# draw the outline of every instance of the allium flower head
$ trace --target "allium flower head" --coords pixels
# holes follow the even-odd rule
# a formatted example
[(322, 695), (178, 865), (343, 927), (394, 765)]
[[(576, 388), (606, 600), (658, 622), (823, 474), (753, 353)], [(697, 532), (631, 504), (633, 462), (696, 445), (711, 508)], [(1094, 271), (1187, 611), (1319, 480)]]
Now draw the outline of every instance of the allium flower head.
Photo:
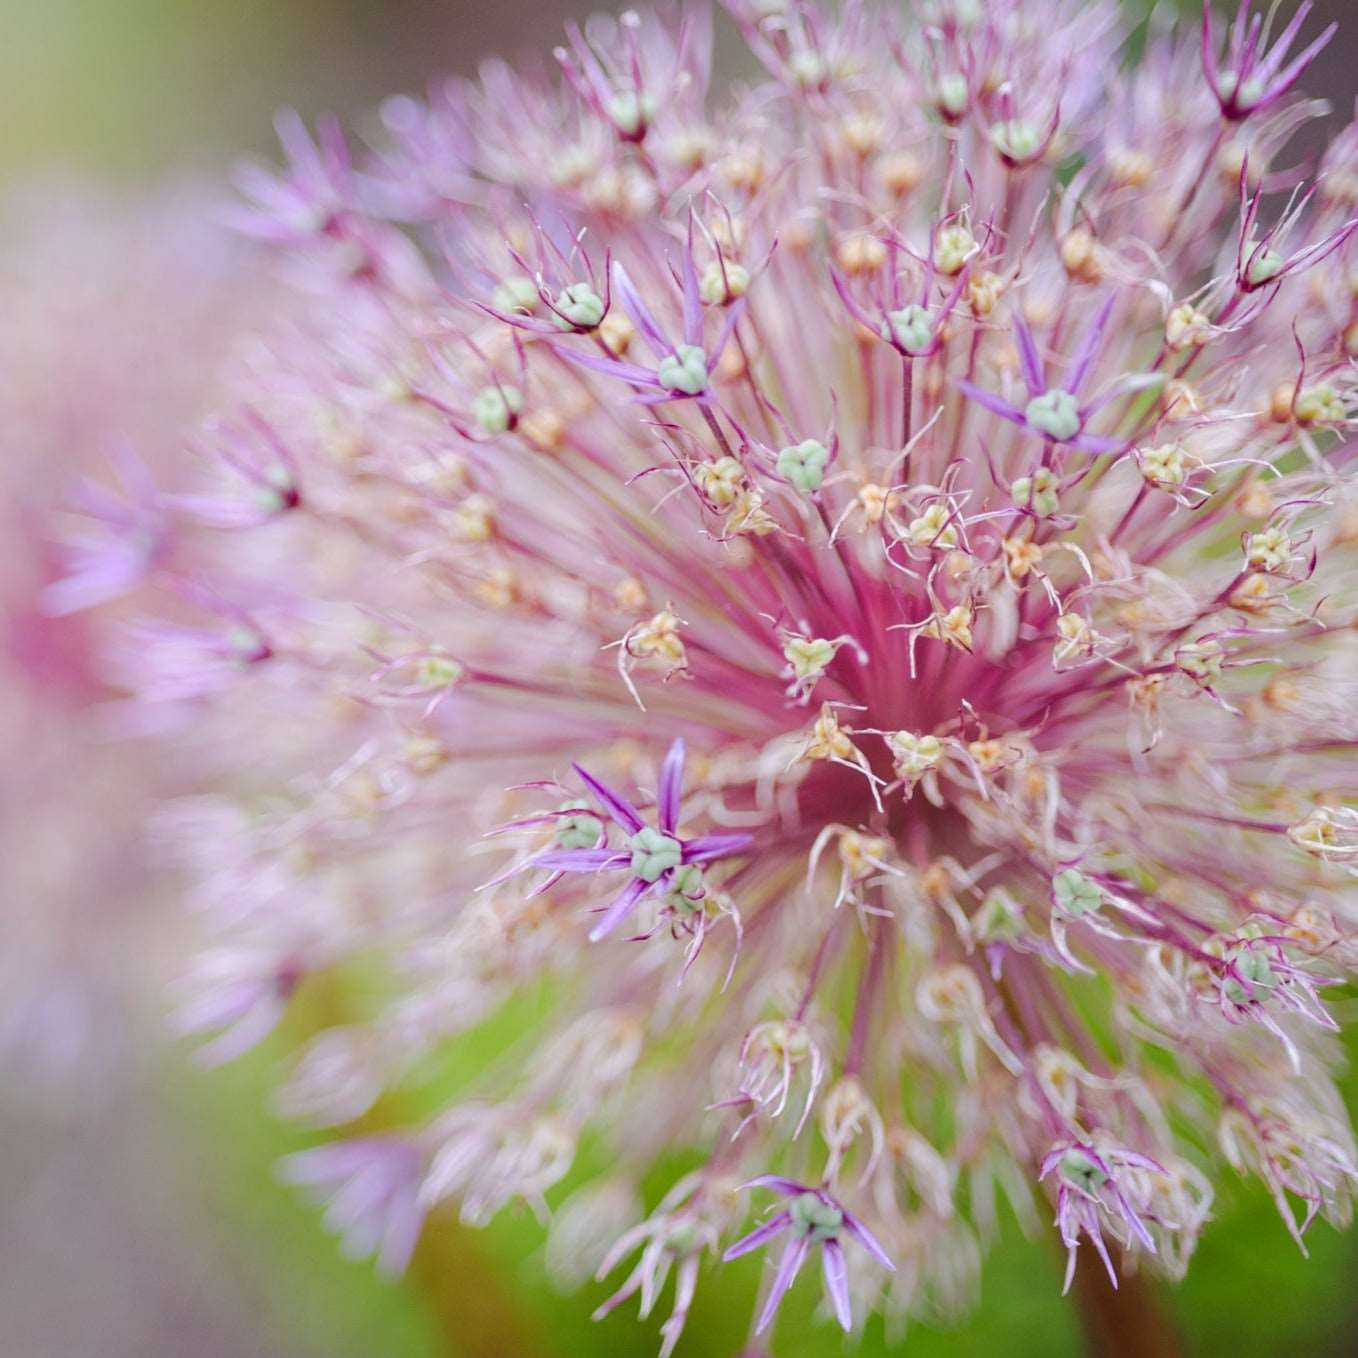
[[(351, 1008), (303, 1049), (280, 1106), (339, 1137), (286, 1172), (329, 1193), (335, 1229), (394, 1268), (449, 1202), (475, 1223), (517, 1200), (548, 1217), (586, 1133), (608, 1147), (616, 1206), (662, 1151), (696, 1150), (701, 1162), (603, 1257), (603, 1272), (641, 1252), (604, 1311), (637, 1294), (645, 1314), (675, 1272), (670, 1352), (707, 1267), (780, 1236), (757, 1316), (762, 1330), (813, 1250), (840, 1323), (968, 1295), (998, 1187), (1026, 1221), (1044, 1192), (1074, 1270), (1092, 1247), (1116, 1276), (1123, 1257), (1177, 1275), (1187, 1264), (1223, 1161), (1262, 1178), (1297, 1236), (1317, 1213), (1346, 1221), (1358, 1163), (1334, 1084), (1326, 989), (1358, 968), (1355, 640), (1358, 128), (1340, 134), (1309, 185), (1287, 166), (1286, 141), (1317, 108), (1289, 94), (1313, 51), (1241, 10), (1227, 37), (1155, 25), (1139, 65), (1125, 65), (1118, 6), (1093, 0), (933, 0), (913, 6), (729, 0), (764, 82), (730, 97), (710, 94), (708, 11), (595, 19), (570, 32), (557, 81), (499, 66), (387, 106), (371, 152), (283, 121), (289, 168), (249, 173), (243, 225), (279, 252), (288, 315), (249, 352), (240, 403), (193, 442), (220, 455), (220, 475), (139, 495), (141, 511), (98, 514), (102, 541), (153, 513), (176, 549), (134, 556), (158, 611), (125, 658), (129, 705), (198, 753), (204, 788), (164, 820), (216, 935), (184, 1020), (237, 1050), (275, 1026), (295, 993), (361, 972)], [(402, 1125), (384, 1090), (419, 1088), (457, 1038), (530, 985), (549, 1010), (463, 1102)], [(128, 585), (130, 548), (56, 595), (61, 606)], [(754, 1185), (782, 1203), (748, 1234)]]

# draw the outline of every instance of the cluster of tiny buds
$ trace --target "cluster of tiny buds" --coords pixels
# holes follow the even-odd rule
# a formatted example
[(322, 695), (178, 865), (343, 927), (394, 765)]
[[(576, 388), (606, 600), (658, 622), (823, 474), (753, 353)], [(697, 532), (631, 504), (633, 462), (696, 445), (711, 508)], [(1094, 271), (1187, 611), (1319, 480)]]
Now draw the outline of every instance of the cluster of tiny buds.
[[(280, 121), (289, 168), (245, 171), (238, 224), (289, 261), (287, 318), (245, 365), (242, 413), (203, 436), (220, 472), (208, 488), (91, 493), (58, 607), (149, 589), (161, 608), (120, 658), (129, 723), (203, 750), (207, 786), (166, 818), (214, 928), (183, 1022), (228, 1057), (272, 1031), (298, 988), (385, 961), (382, 1005), (309, 1039), (281, 1103), (316, 1126), (365, 1125), (287, 1162), (357, 1248), (399, 1270), (448, 1202), (478, 1223), (517, 1199), (550, 1222), (548, 1260), (575, 1279), (637, 1259), (599, 1315), (636, 1296), (645, 1316), (675, 1275), (661, 1355), (677, 1345), (705, 1262), (780, 1244), (752, 1324), (762, 1334), (809, 1257), (820, 1262), (827, 1310), (847, 1330), (875, 1309), (893, 1322), (973, 1290), (998, 1188), (1027, 1226), (1045, 1195), (1074, 1272), (1080, 1248), (1181, 1274), (1209, 1212), (1218, 1159), (1258, 1175), (1298, 1239), (1316, 1214), (1346, 1220), (1358, 1159), (1330, 1073), (1325, 989), (1358, 969), (1355, 620), (1358, 202), (1358, 128), (1339, 133), (1312, 183), (1279, 163), (1291, 135), (1321, 109), (1292, 91), (1329, 29), (1295, 52), (1307, 6), (1277, 34), (1243, 2), (1224, 31), (1205, 8), (1200, 32), (1155, 20), (1137, 65), (1112, 0), (920, 0), (904, 14), (872, 0), (725, 0), (765, 79), (756, 89), (710, 100), (711, 16), (701, 6), (571, 26), (555, 83), (499, 68), (383, 107), (384, 141), (358, 165), (338, 128)], [(419, 1125), (387, 1124), (383, 1091), (425, 1080), (443, 1050), (533, 985), (553, 1013), (464, 1100)], [(636, 1185), (658, 1154), (699, 1147), (703, 1162), (645, 1212)], [(585, 1133), (607, 1139), (615, 1173), (559, 1201)], [(733, 1244), (751, 1204), (772, 1207)]]

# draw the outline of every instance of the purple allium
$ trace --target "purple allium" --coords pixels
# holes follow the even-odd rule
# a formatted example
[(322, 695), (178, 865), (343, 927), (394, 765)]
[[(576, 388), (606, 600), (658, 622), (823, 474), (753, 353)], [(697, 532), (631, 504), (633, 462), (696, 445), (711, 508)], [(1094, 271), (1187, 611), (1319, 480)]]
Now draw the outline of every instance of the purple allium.
[(727, 1261), (765, 1246), (786, 1233), (788, 1240), (755, 1327), (755, 1334), (763, 1333), (772, 1322), (780, 1304), (813, 1247), (819, 1247), (826, 1294), (839, 1325), (848, 1332), (852, 1327), (852, 1314), (843, 1240), (852, 1238), (884, 1268), (893, 1271), (895, 1266), (868, 1229), (824, 1189), (815, 1188), (775, 1175), (763, 1175), (750, 1182), (749, 1187), (769, 1187), (788, 1200), (787, 1205), (753, 1231), (727, 1248), (722, 1257)]
[[(968, 1304), (1001, 1192), (1028, 1223), (1045, 1193), (1065, 1247), (1178, 1276), (1187, 1265), (1224, 1164), (1258, 1175), (1298, 1237), (1316, 1215), (1347, 1221), (1358, 1159), (1333, 1079), (1331, 986), (1358, 976), (1358, 691), (1355, 687), (1358, 127), (1340, 133), (1307, 184), (1286, 147), (1318, 107), (1288, 93), (1302, 57), (1242, 10), (1222, 57), (1209, 24), (1205, 75), (1197, 27), (1153, 26), (1140, 63), (1126, 68), (1119, 6), (1101, 0), (729, 1), (765, 81), (744, 93), (710, 95), (709, 12), (595, 18), (569, 34), (556, 81), (502, 64), (385, 105), (371, 151), (283, 120), (288, 168), (247, 173), (243, 226), (278, 256), (279, 317), (242, 355), (237, 404), (189, 439), (193, 465), (145, 497), (175, 550), (139, 553), (133, 517), (91, 592), (143, 582), (120, 670), (128, 721), (196, 761), (200, 794), (169, 815), (210, 942), (182, 1022), (243, 1049), (313, 984), (340, 998), (336, 1029), (307, 1034), (279, 1106), (317, 1127), (364, 1121), (303, 1166), (341, 1201), (336, 1227), (399, 1263), (425, 1210), (451, 1203), (473, 1224), (514, 1203), (549, 1217), (583, 1138), (604, 1149), (611, 1189), (571, 1222), (623, 1234), (576, 1274), (637, 1258), (602, 1313), (634, 1294), (647, 1314), (674, 1273), (668, 1354), (712, 1256), (786, 1237), (760, 1327), (818, 1247), (831, 1311), (843, 1324)], [(462, 1036), (498, 1012), (524, 1025), (465, 1101), (433, 1093)], [(657, 1158), (692, 1153), (691, 1172), (636, 1225), (619, 1219)], [(784, 1209), (734, 1246), (751, 1203), (742, 1183), (774, 1188)]]

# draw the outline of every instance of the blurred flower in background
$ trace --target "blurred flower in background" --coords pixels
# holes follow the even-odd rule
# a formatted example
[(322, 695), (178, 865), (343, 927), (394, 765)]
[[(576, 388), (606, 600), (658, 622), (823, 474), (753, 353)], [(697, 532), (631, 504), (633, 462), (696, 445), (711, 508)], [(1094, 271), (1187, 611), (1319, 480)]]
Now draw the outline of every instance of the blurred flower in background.
[[(238, 205), (113, 207), (81, 190), (35, 194), (6, 310), (16, 552), (7, 584), (17, 905), (2, 1037), (15, 1094), (88, 1131), (92, 1112), (142, 1148), (164, 1132), (162, 1063), (143, 1017), (174, 969), (181, 1028), (205, 1034), (209, 1061), (247, 1056), (232, 1106), (243, 1127), (276, 1054), (296, 1048), (275, 1109), (330, 1138), (283, 1158), (278, 1174), (318, 1197), (347, 1252), (409, 1277), (439, 1340), (370, 1288), (357, 1299), (383, 1352), (734, 1350), (733, 1304), (765, 1331), (820, 1269), (828, 1317), (947, 1320), (974, 1303), (984, 1246), (1054, 1219), (1093, 1342), (1163, 1354), (1178, 1345), (1144, 1270), (1184, 1273), (1224, 1162), (1258, 1177), (1298, 1239), (1318, 1212), (1344, 1223), (1356, 1167), (1331, 1036), (1348, 992), (1355, 798), (1348, 767), (1351, 580), (1351, 132), (1326, 151), (1314, 199), (1283, 148), (1322, 108), (1288, 93), (1325, 31), (1261, 39), (1248, 14), (1202, 38), (1154, 25), (1139, 74), (1122, 73), (1116, 6), (992, 5), (943, 0), (900, 22), (875, 7), (730, 6), (763, 81), (731, 98), (713, 90), (707, 14), (568, 27), (558, 77), (504, 65), (383, 104), (361, 152), (334, 122), (279, 119), (287, 165), (242, 170)], [(121, 1252), (90, 1230), (91, 1267), (122, 1308), (73, 1308), (54, 1342), (55, 1305), (23, 1282), (35, 1352), (250, 1351), (263, 1331), (222, 1317), (262, 1289), (259, 1266), (205, 1280), (243, 1226), (200, 1232), (162, 1295), (166, 1242)], [(16, 1258), (76, 1260), (63, 1223), (104, 1214), (118, 1237), (125, 1200), (89, 1183), (89, 1143), (74, 1138), (83, 1176), (49, 1163), (22, 1199)], [(612, 1274), (599, 1314), (636, 1299), (653, 1328), (578, 1330), (588, 1305), (540, 1297), (517, 1264), (538, 1217), (559, 1284)], [(154, 821), (212, 941), (186, 975), (182, 919), (161, 909), (138, 826), (152, 800), (189, 789)], [(1228, 1269), (1218, 1293), (1240, 1353), (1273, 1349), (1239, 1314), (1243, 1275)], [(82, 525), (48, 519), (53, 483), (105, 467), (66, 499)], [(777, 1352), (820, 1352), (837, 1340), (781, 1324)], [(1069, 1317), (1044, 1310), (1034, 1352), (1068, 1346)], [(209, 211), (271, 247), (247, 255), (208, 222)], [(316, 1242), (295, 1224), (274, 1257), (291, 1268)], [(752, 1266), (716, 1267), (772, 1245), (755, 1312)], [(1007, 1329), (1027, 1278), (985, 1303)], [(301, 1322), (277, 1344), (341, 1352)], [(1310, 1330), (1320, 1346), (1347, 1321), (1339, 1301)], [(1191, 1331), (1213, 1312), (1203, 1290), (1185, 1293)], [(478, 1247), (461, 1228), (511, 1218)], [(1090, 1279), (1100, 1256), (1123, 1293)]]

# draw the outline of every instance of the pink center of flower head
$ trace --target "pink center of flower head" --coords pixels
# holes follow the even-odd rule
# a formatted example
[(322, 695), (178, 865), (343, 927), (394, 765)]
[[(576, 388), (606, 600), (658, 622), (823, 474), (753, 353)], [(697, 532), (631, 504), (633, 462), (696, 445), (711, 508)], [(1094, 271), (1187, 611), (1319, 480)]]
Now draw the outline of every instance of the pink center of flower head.
[[(1076, 0), (781, 5), (726, 0), (766, 79), (746, 98), (711, 92), (706, 12), (611, 17), (568, 28), (557, 82), (506, 73), (385, 106), (383, 145), (356, 165), (339, 129), (281, 121), (290, 167), (246, 172), (241, 223), (293, 261), (267, 368), (244, 377), (239, 418), (214, 427), (222, 485), (90, 495), (67, 598), (106, 599), (150, 581), (168, 616), (138, 626), (117, 667), (140, 723), (189, 749), (205, 784), (177, 821), (215, 933), (185, 1025), (248, 1047), (280, 1019), (279, 966), (342, 978), (362, 955), (364, 1019), (308, 1043), (290, 1100), (320, 1123), (349, 1122), (526, 987), (552, 1010), (530, 1055), (520, 1046), (430, 1120), (304, 1163), (352, 1242), (404, 1259), (425, 1211), (449, 1198), (474, 1222), (519, 1199), (547, 1218), (583, 1137), (616, 1139), (620, 1180), (661, 1152), (700, 1151), (699, 1164), (632, 1225), (630, 1184), (594, 1188), (555, 1218), (547, 1254), (613, 1232), (606, 1268), (636, 1257), (605, 1311), (636, 1293), (647, 1312), (674, 1265), (668, 1355), (710, 1258), (773, 1247), (759, 1330), (811, 1260), (834, 1318), (851, 1326), (848, 1258), (864, 1265), (854, 1304), (890, 1313), (975, 1285), (973, 1203), (1027, 1175), (1049, 1196), (1068, 1256), (1180, 1268), (1211, 1211), (1204, 1147), (1268, 1185), (1297, 1236), (1318, 1212), (1344, 1219), (1358, 1170), (1351, 1134), (1330, 1081), (1326, 987), (1354, 976), (1358, 716), (1351, 700), (1358, 532), (1352, 431), (1358, 129), (1335, 138), (1316, 184), (1293, 190), (1284, 142), (1312, 106), (1293, 102), (1292, 25), (1270, 47), (1246, 5), (1226, 31), (1155, 28), (1140, 66), (1123, 73), (1114, 12)], [(153, 556), (130, 549), (149, 520), (177, 550)], [(240, 509), (239, 480), (276, 493)], [(752, 1225), (755, 1187), (779, 1201)], [(940, 77), (899, 58), (927, 48)], [(890, 1288), (893, 1264), (929, 1285)]]

